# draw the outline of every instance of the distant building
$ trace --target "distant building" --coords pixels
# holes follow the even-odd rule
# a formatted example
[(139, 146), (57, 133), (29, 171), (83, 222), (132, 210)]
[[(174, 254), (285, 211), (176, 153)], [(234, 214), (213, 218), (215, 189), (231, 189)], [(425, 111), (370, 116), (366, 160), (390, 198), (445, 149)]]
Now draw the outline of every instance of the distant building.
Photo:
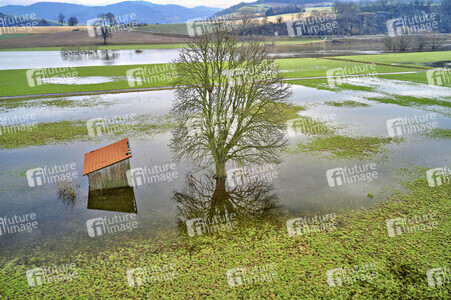
[(129, 158), (132, 157), (128, 138), (122, 140), (104, 147), (92, 151), (85, 154), (83, 170), (83, 176), (87, 175), (89, 182), (89, 191), (118, 188), (123, 187), (129, 187), (126, 173), (130, 168)]

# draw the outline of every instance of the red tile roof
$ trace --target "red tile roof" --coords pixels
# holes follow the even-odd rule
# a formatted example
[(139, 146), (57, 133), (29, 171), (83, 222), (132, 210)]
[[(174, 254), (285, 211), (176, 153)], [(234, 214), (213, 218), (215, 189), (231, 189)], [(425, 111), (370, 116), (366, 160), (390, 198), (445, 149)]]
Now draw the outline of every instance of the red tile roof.
[(83, 171), (83, 175), (86, 175), (90, 173), (106, 167), (128, 158), (132, 157), (130, 149), (128, 137), (117, 142), (101, 148), (92, 151), (85, 154), (84, 161)]

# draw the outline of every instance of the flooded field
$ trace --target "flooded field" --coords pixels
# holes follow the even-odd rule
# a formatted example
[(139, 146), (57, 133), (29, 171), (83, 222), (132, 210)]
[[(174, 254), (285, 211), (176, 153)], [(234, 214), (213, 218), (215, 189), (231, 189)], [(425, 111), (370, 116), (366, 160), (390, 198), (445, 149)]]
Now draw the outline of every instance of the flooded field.
[[(84, 53), (68, 55), (64, 55), (59, 51), (0, 51), (0, 70), (40, 68), (64, 67), (103, 66), (169, 63), (175, 59), (179, 53), (180, 49), (143, 49), (138, 52), (134, 50), (98, 50), (89, 54)], [(359, 55), (368, 55), (385, 53), (384, 47), (382, 41), (370, 41), (366, 42), (358, 41), (348, 41), (335, 44), (325, 42), (293, 45), (289, 44), (285, 45), (274, 45), (269, 55), (274, 58), (294, 58), (336, 56)], [(443, 47), (443, 51), (451, 49), (451, 44)]]
[[(200, 188), (196, 192), (205, 188), (207, 194), (213, 180), (208, 170), (198, 171), (183, 162), (171, 170), (166, 167), (174, 161), (168, 145), (172, 135), (169, 129), (156, 132), (149, 131), (143, 132), (133, 127), (125, 127), (122, 131), (98, 135), (70, 143), (51, 143), (45, 146), (33, 146), (0, 151), (2, 183), (0, 209), (4, 215), (11, 216), (28, 212), (36, 214), (40, 226), (33, 233), (23, 232), (18, 235), (7, 236), (0, 241), (0, 251), (2, 255), (15, 255), (20, 251), (31, 251), (35, 247), (55, 251), (62, 256), (76, 249), (89, 248), (93, 251), (100, 251), (112, 243), (119, 245), (126, 240), (135, 240), (162, 230), (180, 230), (177, 224), (202, 205), (202, 195), (189, 195), (194, 179), (187, 175), (192, 174)], [(286, 133), (290, 145), (282, 152), (281, 163), (270, 170), (264, 170), (268, 183), (254, 191), (251, 185), (238, 193), (242, 202), (251, 207), (247, 213), (259, 219), (263, 210), (268, 215), (302, 216), (342, 212), (371, 206), (389, 196), (392, 187), (399, 187), (398, 169), (416, 166), (433, 167), (450, 163), (449, 151), (451, 144), (450, 140), (430, 136), (424, 131), (399, 136), (399, 142), (385, 144), (380, 152), (362, 159), (336, 157), (327, 152), (321, 153), (300, 152), (295, 150), (298, 143), (307, 143), (315, 137), (315, 133), (294, 128)], [(386, 97), (387, 92), (393, 95), (427, 95), (432, 99), (450, 101), (451, 89), (446, 87), (428, 88), (420, 84), (410, 84), (387, 80), (379, 80), (360, 82), (356, 79), (350, 79), (354, 85), (364, 84), (376, 88), (371, 92), (346, 90), (334, 91), (322, 90), (294, 85), (291, 102), (307, 108), (299, 113), (300, 117), (307, 116), (321, 121), (337, 135), (352, 137), (373, 137), (388, 138), (390, 134), (387, 121), (392, 119), (422, 117), (435, 113), (436, 128), (451, 130), (450, 109), (429, 106), (420, 108), (408, 107), (368, 100), (370, 98)], [(168, 116), (174, 97), (172, 90), (148, 92), (24, 100), (16, 108), (0, 104), (1, 116), (5, 119), (34, 114), (37, 123), (68, 121), (80, 121), (82, 127), (88, 120), (98, 118), (113, 119), (130, 114), (140, 124), (158, 123), (159, 117)], [(154, 182), (128, 188), (109, 194), (99, 195), (89, 194), (87, 176), (82, 176), (83, 154), (127, 137), (130, 141), (130, 146), (133, 156), (130, 160), (131, 168), (146, 168), (167, 176)], [(72, 163), (77, 176), (70, 183), (77, 195), (69, 197), (64, 195), (56, 182), (32, 188), (27, 182), (25, 171), (34, 168), (58, 166)], [(136, 219), (139, 225), (136, 229), (93, 241), (87, 234), (86, 221), (98, 217), (111, 217), (119, 212), (137, 212)], [(377, 175), (363, 180), (357, 184), (348, 184), (332, 187), (325, 174), (329, 169), (358, 166), (366, 169), (372, 163)], [(270, 205), (261, 207), (262, 203), (246, 203), (244, 193), (259, 193), (271, 199)], [(182, 191), (198, 201), (181, 203), (179, 197)], [(346, 101), (354, 102), (354, 107), (333, 106)], [(201, 185), (200, 177), (211, 184)]]

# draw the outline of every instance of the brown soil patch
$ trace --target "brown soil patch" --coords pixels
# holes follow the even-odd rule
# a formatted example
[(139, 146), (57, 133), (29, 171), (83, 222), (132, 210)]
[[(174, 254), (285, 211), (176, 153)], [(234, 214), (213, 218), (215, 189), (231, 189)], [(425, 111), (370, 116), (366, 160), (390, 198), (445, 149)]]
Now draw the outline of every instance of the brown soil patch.
[[(103, 39), (99, 37), (97, 38), (89, 36), (87, 31), (72, 31), (68, 32), (48, 33), (37, 34), (10, 39), (0, 40), (0, 49), (19, 48), (45, 47), (92, 46), (98, 46), (103, 44)], [(160, 44), (183, 43), (187, 41), (187, 37), (170, 36), (138, 32), (130, 31), (132, 32), (125, 31), (127, 32), (121, 32), (113, 33), (113, 38), (108, 40), (108, 44)]]

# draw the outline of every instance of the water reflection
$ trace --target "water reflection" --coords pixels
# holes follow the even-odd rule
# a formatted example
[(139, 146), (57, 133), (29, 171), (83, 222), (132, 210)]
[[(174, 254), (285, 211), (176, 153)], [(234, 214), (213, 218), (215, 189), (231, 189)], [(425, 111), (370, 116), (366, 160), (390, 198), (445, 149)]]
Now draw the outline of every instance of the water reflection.
[(137, 214), (138, 212), (133, 187), (123, 187), (121, 188), (108, 189), (100, 190), (91, 190), (89, 191), (87, 208), (93, 210), (100, 210), (116, 212), (133, 213)]
[(267, 219), (279, 215), (281, 212), (278, 195), (273, 192), (274, 188), (272, 184), (267, 181), (259, 179), (247, 181), (243, 184), (232, 187), (229, 186), (225, 178), (214, 179), (212, 174), (206, 174), (198, 177), (188, 174), (186, 176), (185, 185), (182, 191), (174, 191), (172, 197), (177, 209), (178, 225), (182, 231), (186, 231), (186, 221), (198, 218), (208, 219), (216, 216), (220, 217), (234, 213), (239, 219), (250, 220), (256, 220)]
[(120, 53), (116, 50), (108, 50), (86, 49), (87, 50), (79, 49), (63, 49), (60, 51), (61, 57), (64, 61), (73, 61), (96, 60), (101, 60), (108, 61), (113, 60), (119, 58)]

